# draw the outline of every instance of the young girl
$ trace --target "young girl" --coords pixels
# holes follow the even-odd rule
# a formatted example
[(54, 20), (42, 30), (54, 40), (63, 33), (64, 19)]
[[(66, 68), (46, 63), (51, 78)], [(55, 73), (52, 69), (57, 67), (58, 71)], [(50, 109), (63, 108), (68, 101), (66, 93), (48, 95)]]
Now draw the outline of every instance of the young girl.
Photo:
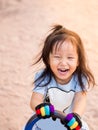
[[(87, 66), (83, 44), (79, 35), (72, 31), (67, 29), (60, 25), (56, 25), (52, 28), (51, 32), (46, 38), (43, 49), (42, 50), (41, 55), (35, 64), (40, 62), (42, 60), (45, 66), (45, 68), (38, 72), (35, 76), (34, 87), (32, 95), (30, 104), (33, 111), (35, 111), (37, 115), (41, 118), (47, 118), (51, 116), (51, 113), (53, 114), (54, 110), (59, 110), (59, 112), (65, 115), (65, 120), (64, 118), (63, 124), (70, 130), (89, 130), (89, 129), (86, 123), (81, 118), (84, 112), (86, 104), (87, 92), (90, 86), (94, 86), (95, 85), (95, 81), (93, 76), (89, 69), (89, 67)], [(51, 107), (52, 107), (52, 111), (51, 111)]]

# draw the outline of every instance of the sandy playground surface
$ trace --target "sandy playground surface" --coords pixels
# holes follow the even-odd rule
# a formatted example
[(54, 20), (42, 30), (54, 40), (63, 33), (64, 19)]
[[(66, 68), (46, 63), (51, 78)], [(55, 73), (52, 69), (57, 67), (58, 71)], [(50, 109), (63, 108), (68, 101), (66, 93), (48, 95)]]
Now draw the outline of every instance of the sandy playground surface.
[[(29, 104), (32, 91), (32, 85), (31, 85), (36, 68), (31, 67), (32, 60), (39, 50), (39, 46), (41, 41), (43, 40), (51, 25), (57, 23), (62, 24), (66, 27), (75, 31), (80, 35), (84, 42), (84, 44), (88, 58), (89, 65), (95, 75), (96, 83), (98, 83), (98, 43), (98, 1), (96, 0), (38, 0), (0, 0), (0, 130), (21, 130), (23, 126), (28, 119), (31, 115), (32, 111), (30, 108)], [(89, 92), (88, 96), (87, 107), (85, 113), (84, 118), (87, 122), (89, 124), (90, 130), (97, 130), (98, 120), (98, 87), (96, 87), (91, 91)]]

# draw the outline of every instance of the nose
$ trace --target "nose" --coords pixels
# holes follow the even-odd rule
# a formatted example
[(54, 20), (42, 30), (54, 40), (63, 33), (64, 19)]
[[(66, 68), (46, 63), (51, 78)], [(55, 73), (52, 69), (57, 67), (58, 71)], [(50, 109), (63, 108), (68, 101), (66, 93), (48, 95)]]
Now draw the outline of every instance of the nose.
[(67, 60), (66, 58), (62, 58), (60, 62), (62, 66), (63, 64), (64, 66), (68, 65)]

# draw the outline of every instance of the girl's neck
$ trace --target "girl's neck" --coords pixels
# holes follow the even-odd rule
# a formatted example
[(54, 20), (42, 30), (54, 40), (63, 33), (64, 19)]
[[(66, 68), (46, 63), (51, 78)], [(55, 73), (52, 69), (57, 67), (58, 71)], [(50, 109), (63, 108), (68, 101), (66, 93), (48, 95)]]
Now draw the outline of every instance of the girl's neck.
[(57, 83), (61, 85), (68, 84), (72, 78), (72, 76), (71, 76), (66, 80), (64, 80), (56, 79), (56, 77), (54, 77), (56, 81)]

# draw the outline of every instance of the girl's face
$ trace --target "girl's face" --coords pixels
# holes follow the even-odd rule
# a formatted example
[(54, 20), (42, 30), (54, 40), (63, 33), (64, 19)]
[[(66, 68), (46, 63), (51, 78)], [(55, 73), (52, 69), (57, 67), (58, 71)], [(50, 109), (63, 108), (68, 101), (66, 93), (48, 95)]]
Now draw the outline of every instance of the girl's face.
[(49, 61), (50, 67), (53, 73), (54, 73), (55, 79), (56, 79), (58, 83), (63, 84), (68, 83), (70, 80), (72, 76), (72, 75), (75, 71), (79, 63), (78, 62), (78, 55), (77, 51), (76, 46), (75, 46), (70, 42), (72, 41), (67, 40), (63, 42), (60, 46), (58, 45), (60, 47), (54, 48), (57, 46), (54, 46), (52, 53), (50, 53), (49, 57)]

